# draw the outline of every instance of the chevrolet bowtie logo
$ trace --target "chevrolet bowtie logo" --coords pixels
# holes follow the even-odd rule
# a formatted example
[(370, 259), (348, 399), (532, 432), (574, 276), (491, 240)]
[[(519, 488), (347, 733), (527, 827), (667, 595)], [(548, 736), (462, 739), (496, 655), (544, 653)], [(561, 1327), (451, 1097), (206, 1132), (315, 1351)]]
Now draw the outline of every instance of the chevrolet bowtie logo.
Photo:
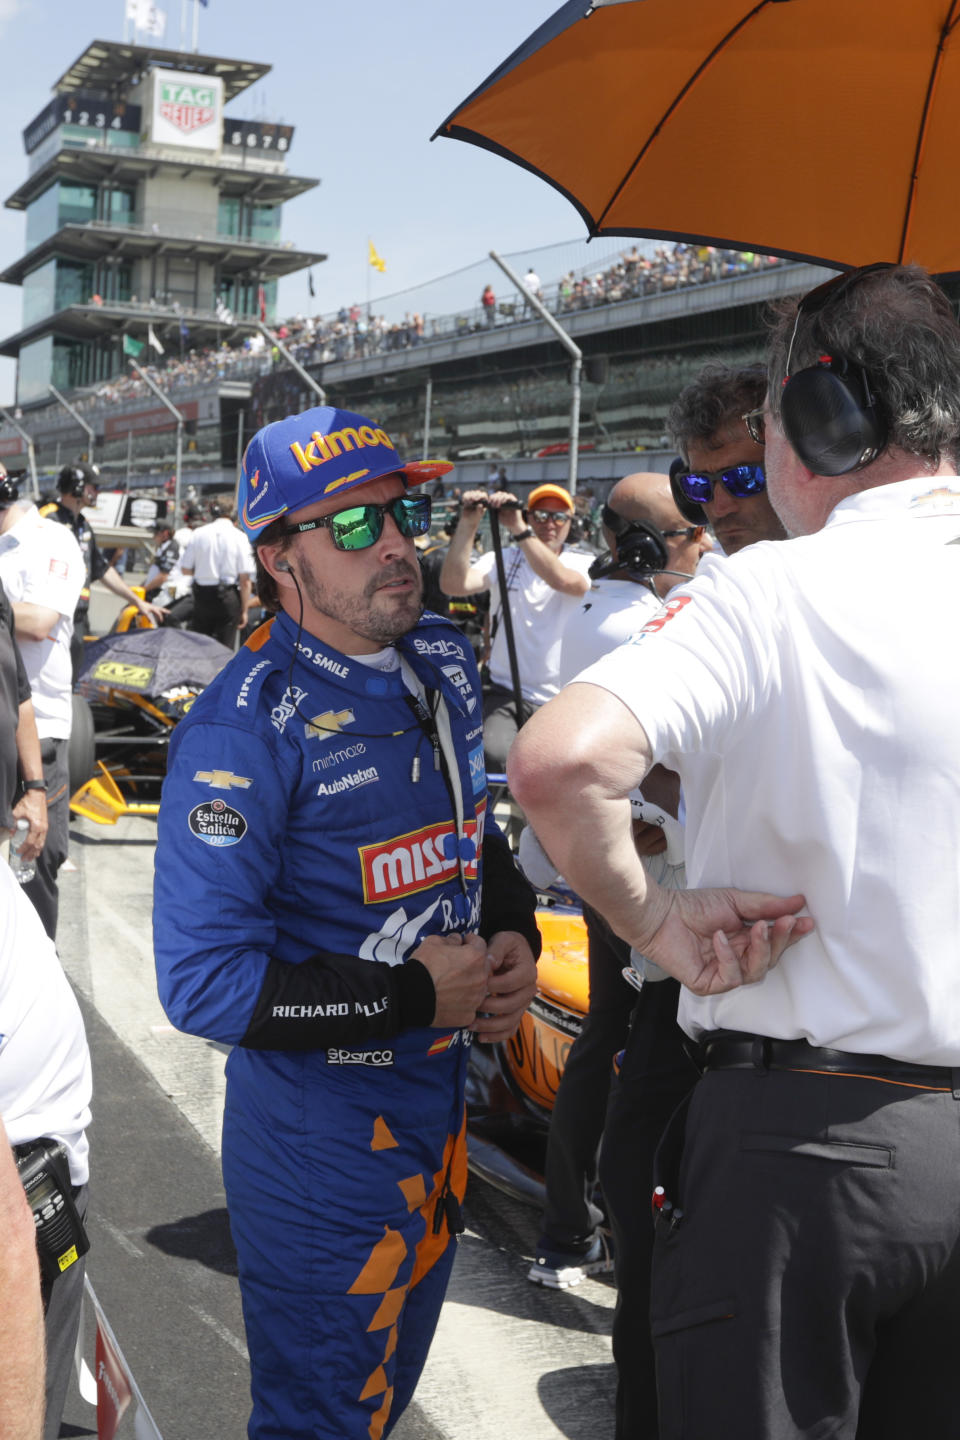
[(248, 789), (252, 783), (252, 779), (237, 775), (232, 772), (224, 770), (210, 770), (208, 771), (197, 771), (194, 776), (194, 781), (208, 784), (213, 788), (218, 789), (229, 790), (233, 787)]
[(355, 718), (353, 710), (345, 709), (338, 712), (328, 711), (314, 717), (305, 725), (304, 730), (306, 738), (316, 738), (322, 741), (341, 732), (345, 726), (354, 723)]

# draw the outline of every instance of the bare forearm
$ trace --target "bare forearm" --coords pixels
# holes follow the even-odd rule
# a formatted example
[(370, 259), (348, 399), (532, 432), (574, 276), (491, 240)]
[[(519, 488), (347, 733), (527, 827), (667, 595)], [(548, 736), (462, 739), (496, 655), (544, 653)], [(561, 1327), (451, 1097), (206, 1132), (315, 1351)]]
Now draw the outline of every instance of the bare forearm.
[(450, 542), (439, 577), (440, 588), (446, 595), (462, 595), (467, 593), (469, 572), (471, 568), (471, 556), (478, 523), (472, 523), (469, 518), (462, 517)]
[(42, 641), (49, 638), (60, 617), (59, 611), (31, 602), (15, 602), (13, 607), (16, 638), (20, 641)]
[[(542, 845), (570, 885), (608, 920), (619, 935), (632, 940), (638, 932), (641, 911), (660, 902), (658, 893), (646, 874), (634, 847), (628, 794), (640, 781), (652, 760), (646, 735), (627, 708), (609, 692), (584, 684), (574, 684), (533, 715), (516, 740), (507, 766), (512, 791), (533, 826)], [(575, 807), (577, 824), (570, 824), (571, 805)]]
[(16, 734), (16, 746), (21, 775), (24, 780), (43, 780), (43, 772), (40, 745), (32, 700), (26, 700), (19, 706), (18, 724)]
[(524, 554), (535, 573), (554, 589), (561, 593), (576, 596), (584, 594), (589, 587), (589, 580), (579, 572), (564, 565), (560, 557), (533, 534), (521, 542)]
[(44, 1412), (44, 1329), (34, 1223), (2, 1125), (0, 1125), (0, 1292), (5, 1298), (0, 1330), (4, 1361), (0, 1384), (0, 1434), (12, 1440), (41, 1440)]
[(106, 588), (119, 597), (125, 599), (128, 603), (139, 607), (140, 599), (123, 580), (112, 564), (99, 578)]

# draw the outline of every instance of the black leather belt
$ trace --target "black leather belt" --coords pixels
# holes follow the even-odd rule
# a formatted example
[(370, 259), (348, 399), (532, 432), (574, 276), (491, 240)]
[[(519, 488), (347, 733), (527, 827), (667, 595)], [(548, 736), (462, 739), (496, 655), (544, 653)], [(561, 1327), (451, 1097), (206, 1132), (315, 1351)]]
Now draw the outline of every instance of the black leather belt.
[(714, 1031), (700, 1037), (698, 1058), (702, 1069), (798, 1070), (871, 1077), (919, 1087), (957, 1092), (960, 1085), (960, 1068), (921, 1065), (881, 1055), (849, 1052), (814, 1046), (802, 1039), (782, 1040), (742, 1032)]

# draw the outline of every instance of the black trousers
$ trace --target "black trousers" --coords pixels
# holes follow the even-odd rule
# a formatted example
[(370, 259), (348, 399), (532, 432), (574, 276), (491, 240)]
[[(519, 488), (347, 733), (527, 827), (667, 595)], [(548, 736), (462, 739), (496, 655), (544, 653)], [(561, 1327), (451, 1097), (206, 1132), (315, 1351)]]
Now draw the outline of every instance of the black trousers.
[[(507, 754), (518, 732), (515, 703), (512, 691), (496, 685), (485, 687), (483, 698), (484, 743), (487, 773), (498, 774), (505, 772)], [(536, 707), (530, 701), (523, 701), (522, 712), (525, 721)]]
[(36, 876), (22, 888), (38, 913), (48, 937), (56, 939), (59, 900), (57, 884), (58, 871), (69, 854), (69, 782), (68, 739), (41, 739), (41, 753), (47, 796), (48, 833), (43, 849), (36, 862)]
[(551, 1116), (545, 1170), (546, 1202), (541, 1243), (552, 1248), (572, 1248), (589, 1237), (603, 1216), (592, 1199), (597, 1177), (598, 1152), (605, 1122), (613, 1073), (613, 1059), (626, 1043), (633, 1001), (639, 997), (620, 973), (629, 962), (629, 946), (612, 933), (601, 916), (584, 905), (589, 944), (589, 1009), (584, 1024), (568, 1055)]
[[(670, 978), (644, 984), (636, 1003), (620, 1073), (613, 1083), (600, 1156), (600, 1179), (613, 1234), (617, 1298), (613, 1326), (613, 1353), (617, 1365), (616, 1440), (658, 1440), (658, 1425), (654, 1352), (650, 1332), (650, 1282), (654, 1232), (650, 1200), (654, 1186), (654, 1158), (670, 1117), (689, 1094), (699, 1075), (684, 1047), (685, 1038), (676, 1022), (680, 983)], [(710, 1440), (716, 1440), (725, 1433), (718, 1429)]]
[(937, 1091), (884, 1080), (807, 1071), (708, 1070), (692, 1094), (684, 1134), (668, 1134), (661, 1151), (663, 1185), (684, 1211), (676, 1229), (658, 1222), (654, 1259), (652, 1312), (663, 1440), (713, 1440), (719, 1436), (749, 1436), (751, 1440), (886, 1440), (957, 1435), (960, 1412), (960, 1370), (956, 1356), (960, 1309), (960, 1089)]
[(194, 632), (211, 636), (230, 649), (235, 648), (241, 608), (239, 589), (236, 585), (205, 586), (194, 583), (193, 590), (194, 608), (189, 627)]

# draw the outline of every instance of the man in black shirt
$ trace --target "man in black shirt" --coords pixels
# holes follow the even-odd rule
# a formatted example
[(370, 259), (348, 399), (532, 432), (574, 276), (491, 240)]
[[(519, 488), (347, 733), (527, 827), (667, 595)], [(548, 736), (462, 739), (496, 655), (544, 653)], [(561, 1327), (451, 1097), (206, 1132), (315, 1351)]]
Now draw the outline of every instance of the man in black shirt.
[(163, 612), (161, 607), (139, 598), (126, 584), (98, 545), (93, 531), (82, 512), (84, 507), (95, 503), (98, 488), (96, 468), (82, 461), (62, 467), (57, 484), (60, 500), (41, 507), (40, 515), (66, 525), (73, 531), (81, 550), (86, 568), (86, 581), (74, 618), (74, 630), (71, 651), (75, 681), (82, 661), (84, 635), (87, 631), (91, 584), (98, 579), (110, 591), (134, 606), (155, 624), (163, 623)]

